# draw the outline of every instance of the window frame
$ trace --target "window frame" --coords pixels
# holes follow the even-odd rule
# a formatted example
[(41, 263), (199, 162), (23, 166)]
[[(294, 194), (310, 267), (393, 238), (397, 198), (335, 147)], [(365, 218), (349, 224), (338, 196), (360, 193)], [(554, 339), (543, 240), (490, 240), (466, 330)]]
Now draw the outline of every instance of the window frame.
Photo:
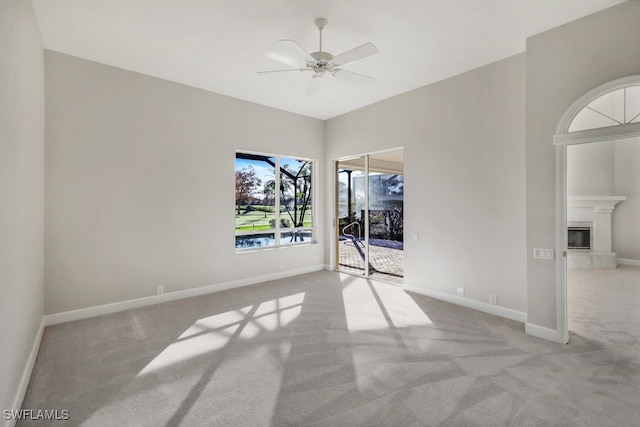
[[(236, 244), (235, 249), (236, 253), (258, 250), (292, 247), (317, 243), (316, 222), (316, 209), (315, 202), (317, 194), (316, 187), (316, 173), (317, 161), (309, 158), (297, 156), (276, 154), (237, 149), (234, 153), (234, 173), (238, 171), (236, 163), (239, 154), (251, 156), (258, 156), (274, 159), (274, 185), (275, 189), (274, 194), (274, 227), (269, 229), (261, 230), (257, 230), (239, 231), (235, 229)], [(282, 227), (281, 220), (287, 216), (281, 212), (282, 201), (281, 182), (281, 159), (291, 159), (303, 162), (308, 162), (311, 170), (310, 177), (310, 196), (311, 204), (308, 215), (311, 217), (311, 226), (291, 227)], [(273, 244), (264, 246), (237, 247), (237, 237), (242, 236), (269, 236), (273, 235)], [(304, 232), (311, 233), (311, 239), (308, 241), (292, 242), (283, 243), (282, 234), (291, 232)], [(234, 200), (234, 211), (237, 206)], [(234, 194), (235, 192), (235, 180), (234, 182)]]

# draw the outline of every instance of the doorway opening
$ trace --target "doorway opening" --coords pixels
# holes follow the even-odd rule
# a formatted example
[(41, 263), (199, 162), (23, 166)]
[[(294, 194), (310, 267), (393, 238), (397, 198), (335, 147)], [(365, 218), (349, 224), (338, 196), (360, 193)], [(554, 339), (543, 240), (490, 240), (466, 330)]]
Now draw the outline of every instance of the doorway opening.
[(355, 157), (341, 159), (336, 162), (336, 225), (335, 229), (336, 255), (335, 265), (337, 270), (346, 273), (402, 285), (404, 278), (404, 235), (403, 231), (404, 209), (404, 185), (403, 152), (402, 148), (389, 151), (367, 154)]
[(567, 223), (568, 227), (567, 272), (567, 304), (568, 328), (572, 338), (580, 337), (606, 345), (635, 345), (640, 339), (640, 315), (637, 310), (640, 299), (640, 242), (640, 225), (637, 220), (640, 213), (640, 204), (637, 200), (640, 195), (640, 138), (627, 138), (571, 146), (567, 147)]
[[(640, 137), (640, 74), (612, 81), (587, 92), (570, 106), (561, 119), (554, 137), (556, 148), (556, 252), (563, 255), (556, 264), (556, 298), (557, 342), (567, 343), (569, 339), (568, 295), (568, 267), (578, 269), (615, 270), (620, 262), (620, 256), (616, 251), (615, 233), (612, 214), (619, 203), (628, 209), (627, 195), (617, 194), (616, 181), (616, 145), (625, 140)], [(589, 228), (589, 240), (587, 249), (586, 232), (582, 231), (581, 236), (584, 240), (581, 248), (569, 247), (570, 239), (575, 240), (577, 234), (569, 232), (569, 228)], [(576, 170), (575, 164), (585, 163), (584, 170)], [(640, 259), (640, 247), (635, 255)], [(619, 158), (628, 157), (628, 153)]]

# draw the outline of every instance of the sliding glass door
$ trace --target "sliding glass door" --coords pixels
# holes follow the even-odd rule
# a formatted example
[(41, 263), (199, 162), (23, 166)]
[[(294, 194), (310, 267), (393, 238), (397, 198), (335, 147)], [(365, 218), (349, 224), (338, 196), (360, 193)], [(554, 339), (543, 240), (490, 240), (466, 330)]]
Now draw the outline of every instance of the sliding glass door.
[(340, 160), (336, 164), (337, 236), (336, 265), (338, 270), (346, 273), (374, 278), (395, 283), (402, 283), (404, 262), (403, 251), (403, 196), (404, 184), (402, 150), (398, 150), (391, 152), (381, 153)]

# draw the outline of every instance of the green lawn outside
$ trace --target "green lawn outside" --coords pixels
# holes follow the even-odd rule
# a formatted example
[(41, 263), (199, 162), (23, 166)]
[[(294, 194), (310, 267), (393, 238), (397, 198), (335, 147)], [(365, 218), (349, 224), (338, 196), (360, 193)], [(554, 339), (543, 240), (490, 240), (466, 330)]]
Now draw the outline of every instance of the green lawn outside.
[[(237, 215), (237, 209), (234, 209), (236, 221), (236, 231), (243, 232), (257, 230), (255, 231), (274, 229), (272, 224), (275, 218), (275, 213), (271, 212), (266, 212), (254, 210), (249, 212), (247, 212), (241, 209), (241, 214)], [(312, 225), (310, 211), (307, 211), (306, 219), (304, 222), (304, 227), (311, 227)], [(286, 212), (282, 212), (280, 216), (283, 219), (287, 219), (291, 223), (289, 216)]]
[(252, 211), (248, 212), (240, 211), (242, 212), (239, 216), (236, 209), (236, 231), (266, 230), (271, 229), (270, 221), (276, 217), (274, 213), (267, 212), (265, 218), (265, 212), (257, 211)]

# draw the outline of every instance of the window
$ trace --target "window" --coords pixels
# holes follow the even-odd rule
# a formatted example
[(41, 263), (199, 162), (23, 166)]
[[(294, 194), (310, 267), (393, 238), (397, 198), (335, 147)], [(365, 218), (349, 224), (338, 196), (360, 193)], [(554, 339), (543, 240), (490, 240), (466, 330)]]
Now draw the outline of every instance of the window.
[(592, 100), (579, 111), (574, 117), (569, 126), (568, 132), (574, 132), (584, 130), (592, 129), (636, 123), (640, 123), (640, 85), (633, 85), (610, 91)]
[(272, 155), (237, 152), (235, 162), (235, 230), (237, 250), (273, 247), (313, 242), (314, 233), (313, 223), (312, 180), (313, 164), (311, 160)]

